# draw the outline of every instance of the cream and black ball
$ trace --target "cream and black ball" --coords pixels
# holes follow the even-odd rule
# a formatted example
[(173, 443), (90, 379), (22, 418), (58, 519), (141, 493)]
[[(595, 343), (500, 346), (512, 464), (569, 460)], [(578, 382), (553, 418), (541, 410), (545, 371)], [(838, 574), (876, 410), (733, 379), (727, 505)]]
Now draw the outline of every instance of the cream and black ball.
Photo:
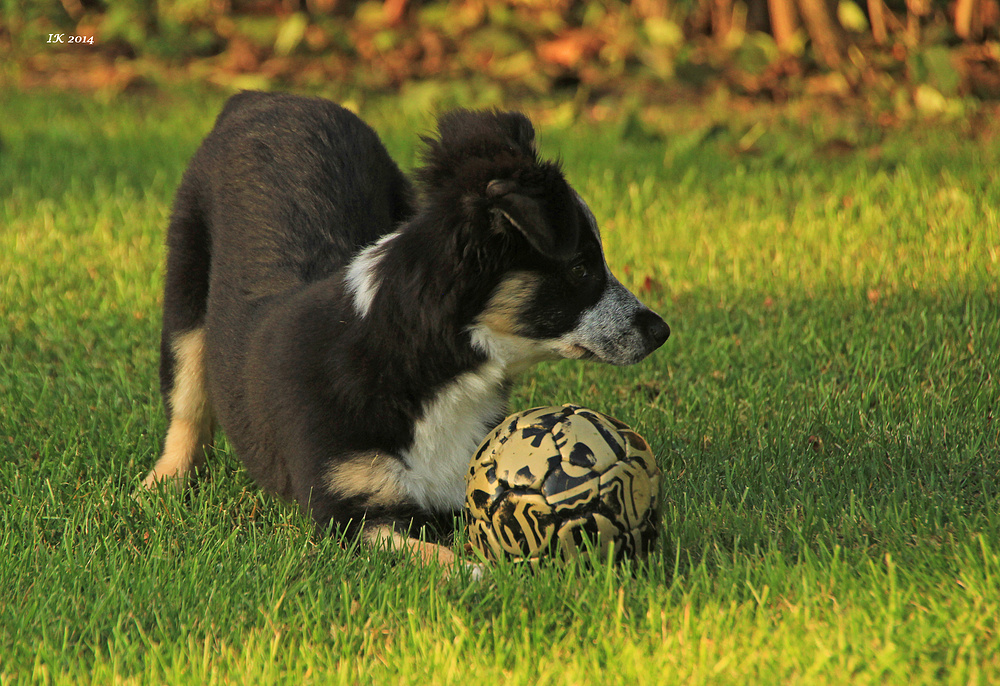
[(469, 534), (472, 544), (487, 557), (520, 560), (537, 560), (554, 556), (573, 559), (590, 545), (605, 559), (610, 552), (616, 560), (645, 557), (656, 542), (660, 520), (660, 472), (648, 443), (624, 423), (601, 413), (575, 405), (534, 408), (508, 417), (485, 438), (472, 461), (467, 480), (466, 508), (469, 515)]

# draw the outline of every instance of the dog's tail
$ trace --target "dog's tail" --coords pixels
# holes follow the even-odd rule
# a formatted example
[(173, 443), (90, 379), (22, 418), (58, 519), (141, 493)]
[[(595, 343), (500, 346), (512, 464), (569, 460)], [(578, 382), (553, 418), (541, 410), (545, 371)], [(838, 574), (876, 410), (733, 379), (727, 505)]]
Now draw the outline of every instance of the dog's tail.
[(161, 341), (160, 385), (169, 425), (161, 457), (143, 481), (145, 488), (151, 488), (160, 482), (171, 482), (181, 487), (191, 472), (204, 464), (207, 449), (211, 446), (214, 432), (213, 412), (209, 400), (207, 384), (205, 319), (211, 261), (211, 240), (209, 230), (200, 208), (199, 186), (188, 174), (178, 192), (168, 232), (168, 248)]

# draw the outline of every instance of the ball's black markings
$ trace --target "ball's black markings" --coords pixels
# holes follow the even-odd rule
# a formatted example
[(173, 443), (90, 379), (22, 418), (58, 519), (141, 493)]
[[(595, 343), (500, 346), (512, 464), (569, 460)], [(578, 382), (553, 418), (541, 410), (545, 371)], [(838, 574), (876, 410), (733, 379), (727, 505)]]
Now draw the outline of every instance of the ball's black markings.
[(469, 534), (473, 544), (487, 556), (534, 560), (553, 555), (576, 557), (588, 539), (604, 555), (612, 551), (616, 559), (645, 556), (655, 543), (659, 527), (659, 470), (647, 442), (619, 420), (575, 405), (535, 408), (509, 417), (486, 438), (478, 450), (468, 473), (466, 508), (470, 516)]

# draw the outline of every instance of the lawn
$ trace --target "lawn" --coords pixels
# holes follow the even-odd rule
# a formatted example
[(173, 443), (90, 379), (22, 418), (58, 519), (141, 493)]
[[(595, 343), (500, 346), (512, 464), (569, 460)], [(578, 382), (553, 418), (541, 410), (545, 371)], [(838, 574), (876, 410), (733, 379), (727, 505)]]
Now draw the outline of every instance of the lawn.
[[(575, 401), (621, 418), (649, 439), (665, 473), (662, 544), (646, 565), (587, 568), (495, 566), (478, 583), (410, 565), (386, 553), (344, 551), (336, 540), (318, 538), (296, 510), (256, 491), (223, 440), (213, 459), (211, 476), (190, 493), (141, 503), (130, 497), (156, 457), (165, 425), (155, 380), (164, 232), (179, 175), (222, 104), (222, 95), (170, 91), (110, 98), (7, 91), (0, 129), (0, 683), (345, 684), (998, 683), (1000, 670), (1000, 122), (973, 115), (955, 121), (911, 121), (888, 130), (858, 115), (672, 107), (651, 122), (627, 116), (568, 125), (562, 109), (537, 107), (543, 153), (556, 156), (603, 226), (609, 264), (672, 325), (672, 338), (653, 357), (631, 369), (564, 363), (542, 365), (517, 385), (511, 409)], [(356, 102), (405, 167), (414, 164), (416, 139), (432, 122), (426, 115), (377, 100)]]

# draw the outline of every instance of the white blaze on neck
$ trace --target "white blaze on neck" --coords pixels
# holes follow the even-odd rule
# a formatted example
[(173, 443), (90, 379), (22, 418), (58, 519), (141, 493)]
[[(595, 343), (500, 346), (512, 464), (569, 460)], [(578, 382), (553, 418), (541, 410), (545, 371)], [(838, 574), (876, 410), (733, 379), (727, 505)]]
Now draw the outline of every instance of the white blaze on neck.
[(503, 366), (493, 361), (488, 361), (476, 369), (461, 374), (443, 386), (424, 406), (423, 416), (415, 423), (413, 444), (402, 456), (408, 468), (402, 476), (403, 486), (416, 503), (426, 509), (438, 511), (456, 510), (462, 508), (465, 498), (465, 476), (475, 451), (495, 422), (502, 418), (506, 404), (504, 385), (506, 378)]
[(396, 232), (385, 235), (377, 241), (358, 252), (347, 267), (345, 278), (345, 285), (348, 293), (352, 296), (355, 309), (360, 316), (364, 317), (368, 314), (382, 280), (377, 273), (378, 266), (385, 252), (388, 242), (400, 234)]

